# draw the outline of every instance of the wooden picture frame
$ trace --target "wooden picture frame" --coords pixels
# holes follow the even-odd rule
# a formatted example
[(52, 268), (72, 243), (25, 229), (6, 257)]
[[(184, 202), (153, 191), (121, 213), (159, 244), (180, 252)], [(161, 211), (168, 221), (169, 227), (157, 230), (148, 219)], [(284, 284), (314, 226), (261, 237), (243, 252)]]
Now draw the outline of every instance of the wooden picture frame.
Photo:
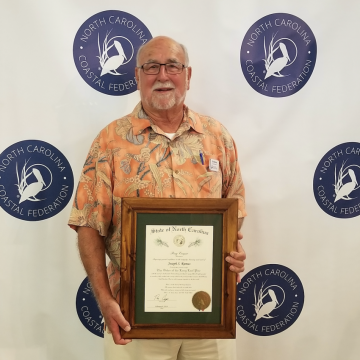
[[(238, 199), (193, 199), (135, 198), (122, 198), (122, 217), (121, 254), (120, 307), (124, 316), (130, 323), (131, 331), (127, 332), (121, 329), (121, 336), (126, 339), (136, 339), (140, 338), (149, 339), (181, 339), (198, 338), (207, 339), (236, 338), (236, 274), (229, 270), (229, 265), (225, 260), (231, 251), (237, 249), (238, 215)], [(211, 281), (212, 286), (211, 303), (211, 310), (202, 308), (203, 305), (196, 305), (195, 295), (203, 292), (196, 293), (192, 298), (193, 307), (191, 312), (172, 311), (161, 312), (145, 311), (145, 285), (146, 229), (153, 229), (154, 226), (169, 227), (166, 231), (170, 231), (179, 226), (190, 231), (198, 226), (213, 230), (212, 259)], [(148, 235), (148, 252), (151, 248)], [(193, 276), (194, 281), (199, 280)]]

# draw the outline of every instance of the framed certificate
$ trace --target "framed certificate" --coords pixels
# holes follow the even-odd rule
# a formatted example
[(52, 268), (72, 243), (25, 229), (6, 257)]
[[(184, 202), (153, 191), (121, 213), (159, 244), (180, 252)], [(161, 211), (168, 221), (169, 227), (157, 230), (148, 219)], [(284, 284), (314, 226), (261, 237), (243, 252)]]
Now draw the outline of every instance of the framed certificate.
[(152, 198), (122, 198), (122, 225), (120, 303), (121, 311), (132, 327), (130, 332), (121, 331), (121, 337), (130, 339), (143, 338), (147, 339), (166, 338), (180, 339), (184, 338), (235, 338), (236, 330), (235, 298), (236, 294), (236, 274), (228, 270), (229, 266), (225, 259), (231, 251), (236, 249), (238, 227), (237, 223), (238, 203), (237, 199), (174, 199)]

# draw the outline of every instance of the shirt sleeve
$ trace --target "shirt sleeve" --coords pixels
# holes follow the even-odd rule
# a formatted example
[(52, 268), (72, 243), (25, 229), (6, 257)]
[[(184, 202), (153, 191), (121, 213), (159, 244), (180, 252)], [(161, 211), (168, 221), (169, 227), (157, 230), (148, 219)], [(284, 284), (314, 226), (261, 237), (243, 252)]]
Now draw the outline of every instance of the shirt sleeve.
[(112, 207), (112, 190), (113, 186), (112, 179), (112, 163), (107, 146), (106, 134), (102, 131), (95, 139), (91, 146), (81, 173), (79, 183), (76, 191), (68, 225), (75, 230), (80, 226), (90, 227), (99, 231), (100, 236), (107, 236), (109, 228), (111, 223), (113, 210)]

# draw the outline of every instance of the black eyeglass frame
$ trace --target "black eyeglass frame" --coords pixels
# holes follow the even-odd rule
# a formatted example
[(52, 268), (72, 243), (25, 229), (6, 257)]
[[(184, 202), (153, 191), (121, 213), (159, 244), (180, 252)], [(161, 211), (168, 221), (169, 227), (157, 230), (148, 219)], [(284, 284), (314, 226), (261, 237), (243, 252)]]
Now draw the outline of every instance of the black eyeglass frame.
[[(186, 66), (183, 64), (179, 62), (169, 63), (165, 63), (147, 62), (149, 63), (144, 63), (144, 64), (138, 67), (138, 68), (143, 70), (144, 74), (149, 75), (158, 75), (160, 71), (162, 64), (163, 66), (164, 64), (166, 73), (172, 75), (181, 74), (185, 68), (188, 68), (188, 66)], [(157, 73), (150, 74), (144, 71), (144, 65), (146, 65), (149, 64), (160, 65)], [(175, 64), (179, 64), (183, 67), (181, 67), (181, 71), (177, 73), (169, 73), (167, 69), (167, 65), (173, 65)]]

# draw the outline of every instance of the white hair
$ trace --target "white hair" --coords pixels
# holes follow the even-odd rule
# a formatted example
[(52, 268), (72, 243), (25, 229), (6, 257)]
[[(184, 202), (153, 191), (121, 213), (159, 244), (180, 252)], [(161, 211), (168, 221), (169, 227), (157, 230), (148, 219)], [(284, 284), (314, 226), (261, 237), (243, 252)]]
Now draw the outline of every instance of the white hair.
[[(189, 65), (189, 58), (187, 48), (182, 44), (178, 43), (174, 40), (182, 49), (184, 53), (185, 61), (185, 67), (188, 67)], [(136, 66), (138, 66), (138, 67), (143, 64), (139, 64), (139, 60), (141, 52), (143, 49), (147, 44), (146, 42), (145, 44), (141, 45), (138, 50), (136, 57)]]

